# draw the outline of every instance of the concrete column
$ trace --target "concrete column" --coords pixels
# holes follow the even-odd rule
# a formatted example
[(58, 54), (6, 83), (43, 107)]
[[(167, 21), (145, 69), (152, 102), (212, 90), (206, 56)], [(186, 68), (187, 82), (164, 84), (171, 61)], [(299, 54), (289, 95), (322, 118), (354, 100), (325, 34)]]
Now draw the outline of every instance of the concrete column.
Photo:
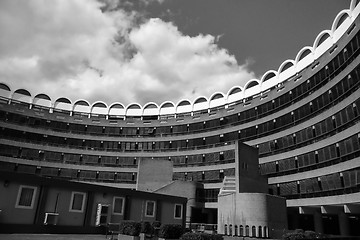
[(339, 220), (340, 234), (343, 236), (349, 236), (350, 234), (349, 224), (349, 220), (347, 215), (345, 213), (341, 212), (340, 214), (339, 212)]
[(319, 212), (315, 212), (314, 215), (314, 224), (315, 232), (322, 233), (324, 233), (323, 225), (322, 214)]

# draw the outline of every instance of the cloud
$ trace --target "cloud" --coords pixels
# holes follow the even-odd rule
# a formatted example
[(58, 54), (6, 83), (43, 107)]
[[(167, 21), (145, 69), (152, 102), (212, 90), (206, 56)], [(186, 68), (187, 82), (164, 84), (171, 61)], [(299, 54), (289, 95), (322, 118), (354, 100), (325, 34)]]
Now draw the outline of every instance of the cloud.
[(34, 96), (38, 93), (46, 93), (53, 99), (64, 96), (74, 100), (83, 98), (93, 102), (100, 100), (110, 104), (117, 101), (127, 104), (131, 102), (138, 102), (142, 104), (153, 101), (159, 104), (168, 100), (176, 102), (183, 98), (194, 99), (202, 95), (208, 97), (216, 91), (227, 92), (233, 85), (243, 85), (249, 79), (254, 77), (254, 73), (250, 72), (247, 65), (238, 65), (234, 56), (217, 46), (218, 36), (200, 35), (193, 37), (182, 34), (174, 24), (160, 19), (146, 19), (138, 12), (123, 8), (114, 1), (105, 1), (101, 2), (85, 0), (72, 1), (56, 0), (58, 1), (35, 0), (27, 1), (5, 0), (0, 2), (0, 29), (2, 33), (0, 40), (0, 82), (8, 83), (12, 89), (27, 88)]

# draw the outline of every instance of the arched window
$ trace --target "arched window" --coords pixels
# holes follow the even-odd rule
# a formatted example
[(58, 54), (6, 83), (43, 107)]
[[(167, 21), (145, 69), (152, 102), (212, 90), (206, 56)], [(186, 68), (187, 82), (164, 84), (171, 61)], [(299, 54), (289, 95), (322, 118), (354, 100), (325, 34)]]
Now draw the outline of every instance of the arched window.
[(262, 228), (260, 225), (258, 228), (258, 237), (261, 238), (262, 236)]
[(265, 238), (268, 237), (267, 228), (268, 227), (264, 226), (263, 231), (263, 235)]
[(252, 226), (252, 237), (256, 237), (256, 227), (254, 226)]
[(224, 235), (227, 235), (227, 224), (225, 224), (224, 231)]
[(232, 225), (230, 223), (229, 228), (229, 236), (232, 236)]
[(235, 225), (234, 235), (237, 236), (238, 236), (238, 227), (239, 226)]
[(240, 229), (239, 234), (240, 236), (244, 236), (244, 230), (243, 225), (240, 225)]
[(250, 230), (248, 225), (246, 225), (245, 230), (245, 236), (249, 236), (250, 234)]

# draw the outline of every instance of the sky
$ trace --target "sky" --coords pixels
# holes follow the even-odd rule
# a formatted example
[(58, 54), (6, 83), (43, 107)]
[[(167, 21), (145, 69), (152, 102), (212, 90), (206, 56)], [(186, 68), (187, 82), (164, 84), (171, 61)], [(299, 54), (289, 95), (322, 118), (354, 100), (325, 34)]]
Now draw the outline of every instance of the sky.
[(247, 81), (260, 78), (267, 70), (277, 70), (281, 63), (288, 59), (294, 59), (301, 48), (312, 45), (316, 37), (322, 30), (331, 29), (332, 23), (339, 11), (349, 8), (351, 0), (177, 0), (5, 0), (0, 0), (0, 82), (7, 84), (13, 91), (22, 88), (29, 90), (32, 96), (42, 93), (48, 94), (53, 101), (63, 96), (74, 102), (82, 98), (92, 103), (99, 101), (105, 102), (109, 107), (112, 103), (119, 102), (127, 105), (134, 102), (143, 105), (149, 102), (154, 102), (159, 105), (166, 101), (178, 102), (184, 98), (192, 101), (201, 96), (209, 98), (216, 92), (227, 93), (232, 86), (244, 86)]

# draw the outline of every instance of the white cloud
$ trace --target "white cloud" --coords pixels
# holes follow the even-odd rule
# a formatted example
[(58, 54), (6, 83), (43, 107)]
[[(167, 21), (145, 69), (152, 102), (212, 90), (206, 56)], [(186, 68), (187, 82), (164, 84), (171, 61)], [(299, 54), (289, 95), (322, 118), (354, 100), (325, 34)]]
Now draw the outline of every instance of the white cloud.
[(173, 24), (157, 19), (150, 19), (136, 26), (140, 14), (136, 12), (129, 12), (115, 6), (113, 0), (108, 7), (111, 11), (102, 11), (104, 3), (86, 0), (68, 1), (61, 0), (53, 1), (42, 0), (26, 1), (5, 0), (0, 2), (0, 29), (2, 33), (0, 40), (0, 82), (8, 83), (12, 89), (27, 88), (34, 96), (38, 93), (47, 93), (53, 99), (64, 96), (74, 100), (83, 98), (93, 102), (100, 100), (110, 103), (117, 101), (127, 104), (131, 102), (138, 102), (142, 104), (153, 100), (159, 104), (167, 100), (176, 102), (183, 98), (194, 99), (202, 95), (208, 97), (216, 91), (227, 92), (233, 85), (243, 85), (246, 80), (255, 77), (253, 73), (248, 71), (247, 66), (239, 66), (233, 56), (216, 45), (216, 37), (209, 35), (200, 35), (193, 37), (183, 35)]

